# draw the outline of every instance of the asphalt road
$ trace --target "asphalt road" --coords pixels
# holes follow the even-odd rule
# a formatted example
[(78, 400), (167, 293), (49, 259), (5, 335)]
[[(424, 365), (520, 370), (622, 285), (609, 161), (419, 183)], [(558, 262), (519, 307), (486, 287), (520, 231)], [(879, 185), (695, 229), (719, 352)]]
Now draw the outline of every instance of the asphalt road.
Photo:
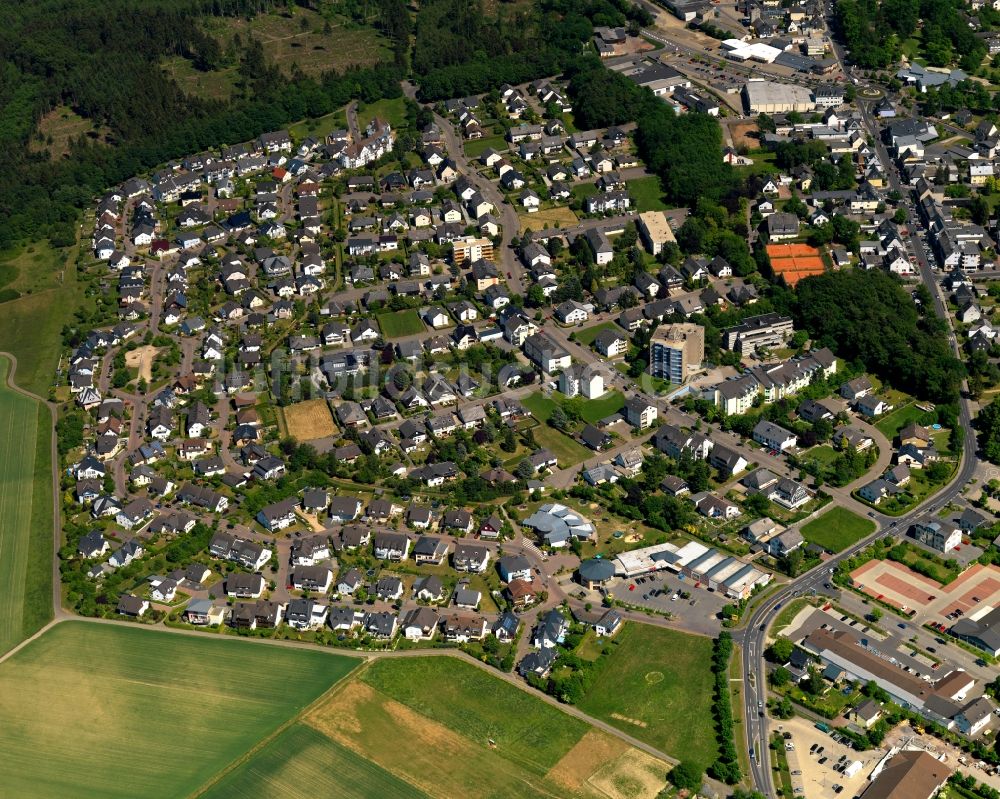
[[(831, 572), (840, 563), (882, 536), (906, 529), (930, 508), (937, 508), (957, 497), (972, 477), (978, 464), (975, 435), (971, 425), (971, 412), (969, 401), (963, 397), (960, 403), (959, 421), (965, 433), (962, 460), (955, 479), (908, 514), (897, 519), (894, 528), (887, 527), (883, 516), (879, 519), (882, 523), (873, 534), (796, 579), (771, 596), (753, 612), (742, 635), (745, 692), (744, 697), (747, 742), (756, 755), (751, 762), (751, 775), (754, 787), (766, 796), (775, 796), (775, 790), (767, 750), (768, 720), (764, 706), (767, 698), (766, 671), (763, 656), (769, 627), (780, 607), (796, 596), (814, 591), (820, 593)], [(919, 239), (924, 227), (914, 218), (905, 244), (918, 265), (920, 277), (932, 295), (935, 313), (950, 322), (933, 269), (927, 260)], [(886, 170), (889, 187), (908, 199), (911, 195), (910, 188), (902, 183), (895, 165), (881, 140), (880, 131), (868, 105), (859, 103), (866, 128), (873, 138), (880, 158)], [(957, 356), (958, 345), (952, 328), (951, 343)], [(836, 47), (837, 56), (842, 56), (842, 51)]]

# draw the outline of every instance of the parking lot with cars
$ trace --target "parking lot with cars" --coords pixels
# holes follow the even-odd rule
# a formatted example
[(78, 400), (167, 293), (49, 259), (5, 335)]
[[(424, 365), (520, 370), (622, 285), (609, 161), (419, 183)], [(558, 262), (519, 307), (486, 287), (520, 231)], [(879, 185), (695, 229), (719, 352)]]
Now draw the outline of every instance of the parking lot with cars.
[(715, 634), (718, 628), (718, 615), (724, 606), (731, 603), (725, 596), (673, 573), (661, 572), (629, 578), (617, 578), (607, 585), (607, 591), (616, 599), (633, 606), (650, 609), (662, 613), (670, 613), (684, 626), (692, 630)]
[(812, 722), (801, 718), (794, 718), (780, 723), (776, 728), (783, 736), (793, 789), (796, 796), (803, 796), (809, 799), (843, 799), (856, 796), (864, 785), (866, 778), (881, 756), (879, 751), (856, 752), (850, 745), (849, 740), (838, 735), (834, 727), (828, 732), (819, 729)]

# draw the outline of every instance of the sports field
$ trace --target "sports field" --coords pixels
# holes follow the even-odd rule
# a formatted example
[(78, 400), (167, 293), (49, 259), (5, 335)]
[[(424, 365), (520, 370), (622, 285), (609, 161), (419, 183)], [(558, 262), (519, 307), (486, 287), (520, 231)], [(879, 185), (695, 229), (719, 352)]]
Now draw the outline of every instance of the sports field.
[(337, 431), (327, 402), (323, 398), (304, 401), (287, 406), (282, 409), (288, 436), (298, 441), (310, 441), (334, 435)]
[(717, 748), (713, 722), (711, 656), (713, 642), (708, 638), (641, 624), (628, 623), (619, 634), (611, 655), (599, 662), (599, 671), (589, 692), (578, 705), (580, 709), (681, 760), (690, 760), (705, 768), (716, 759)]
[(822, 274), (825, 268), (818, 249), (805, 244), (797, 243), (795, 244), (769, 244), (766, 248), (774, 273), (782, 275), (788, 285), (794, 287), (797, 282), (803, 278), (811, 275)]
[(310, 704), (357, 664), (357, 660), (337, 655), (223, 639), (173, 634), (130, 626), (75, 621), (61, 623), (0, 665), (0, 793), (10, 797), (97, 799), (188, 796)]
[(802, 536), (807, 542), (816, 544), (833, 553), (840, 552), (871, 533), (875, 528), (875, 523), (842, 507), (837, 506), (801, 527)]
[(4, 652), (41, 627), (51, 616), (51, 565), (53, 536), (50, 431), (50, 419), (47, 407), (33, 399), (10, 389), (7, 384), (11, 363), (8, 358), (0, 358), (0, 653)]
[(425, 331), (425, 327), (417, 311), (412, 309), (381, 313), (376, 316), (380, 330), (385, 338), (396, 338), (420, 334)]

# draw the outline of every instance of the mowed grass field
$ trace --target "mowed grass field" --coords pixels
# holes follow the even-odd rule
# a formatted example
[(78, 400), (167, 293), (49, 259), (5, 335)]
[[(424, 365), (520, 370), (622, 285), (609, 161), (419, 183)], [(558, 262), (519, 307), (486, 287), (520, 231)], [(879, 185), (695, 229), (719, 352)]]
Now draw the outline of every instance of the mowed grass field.
[(331, 654), (206, 637), (186, 636), (124, 625), (106, 625), (79, 621), (59, 624), (0, 665), (0, 793), (10, 797), (100, 799), (190, 795), (301, 712), (358, 663), (354, 659)]
[(323, 398), (304, 401), (287, 406), (281, 409), (288, 435), (298, 441), (310, 441), (334, 435), (338, 431), (335, 427), (329, 406)]
[(381, 313), (376, 315), (380, 330), (385, 338), (397, 338), (421, 334), (426, 330), (418, 312), (414, 309), (407, 309), (398, 311)]
[(547, 228), (573, 227), (579, 220), (575, 213), (569, 208), (564, 206), (548, 207), (533, 213), (518, 213), (520, 224), (520, 232), (522, 233), (529, 229), (537, 231)]
[(679, 759), (692, 761), (704, 768), (710, 765), (718, 754), (712, 719), (712, 675), (710, 669), (712, 642), (707, 638), (642, 624), (628, 623), (619, 634), (611, 655), (601, 661), (598, 674), (589, 692), (578, 705), (580, 709)]
[(51, 565), (53, 541), (53, 518), (51, 468), (51, 422), (48, 408), (40, 402), (10, 389), (7, 383), (12, 363), (5, 357), (0, 357), (0, 653), (5, 652), (45, 624), (52, 615)]
[(545, 424), (540, 424), (532, 429), (536, 440), (540, 446), (551, 450), (558, 460), (561, 469), (587, 460), (592, 455), (592, 451), (568, 436)]
[(627, 181), (627, 191), (632, 197), (637, 212), (664, 210), (668, 207), (663, 200), (663, 192), (659, 177), (653, 175), (646, 177)]
[[(610, 391), (600, 398), (591, 400), (583, 399), (579, 402), (581, 418), (586, 422), (594, 423), (622, 409), (625, 403), (624, 395), (617, 391)], [(563, 397), (554, 393), (551, 397), (546, 397), (539, 392), (522, 399), (522, 404), (541, 422), (547, 422), (557, 404), (568, 405), (561, 399), (553, 399), (553, 397)], [(576, 403), (576, 399), (569, 401)]]
[(376, 660), (307, 711), (300, 723), (290, 727), (204, 793), (205, 799), (296, 799), (313, 796), (380, 797), (488, 797), (492, 799), (519, 799), (526, 796), (628, 799), (653, 799), (663, 787), (669, 766), (483, 670), (450, 656)]
[(808, 542), (816, 544), (831, 552), (840, 552), (871, 533), (875, 528), (875, 523), (842, 507), (837, 506), (801, 527), (802, 537)]

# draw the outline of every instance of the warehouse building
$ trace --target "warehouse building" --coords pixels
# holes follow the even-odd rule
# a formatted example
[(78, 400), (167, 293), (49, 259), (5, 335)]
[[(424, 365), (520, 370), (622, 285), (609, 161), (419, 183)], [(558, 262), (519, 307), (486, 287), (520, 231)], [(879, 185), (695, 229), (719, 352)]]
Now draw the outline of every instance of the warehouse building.
[(743, 98), (746, 109), (750, 114), (769, 113), (805, 112), (814, 110), (816, 106), (812, 93), (808, 88), (790, 84), (759, 80), (751, 80), (746, 83), (743, 90)]
[(756, 587), (766, 586), (771, 581), (771, 575), (743, 561), (697, 542), (691, 541), (680, 547), (667, 543), (621, 553), (614, 560), (616, 575), (630, 577), (665, 569), (669, 570), (735, 600), (747, 599)]

